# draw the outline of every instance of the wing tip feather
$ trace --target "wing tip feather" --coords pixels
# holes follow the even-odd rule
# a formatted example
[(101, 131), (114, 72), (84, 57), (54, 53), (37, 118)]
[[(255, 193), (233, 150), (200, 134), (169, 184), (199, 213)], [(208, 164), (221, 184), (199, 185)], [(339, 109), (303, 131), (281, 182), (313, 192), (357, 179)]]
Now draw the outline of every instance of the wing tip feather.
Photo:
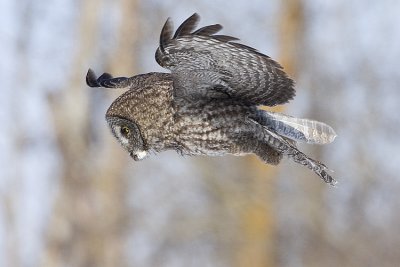
[(87, 73), (86, 76), (86, 84), (90, 87), (100, 87), (100, 85), (97, 80), (97, 77), (94, 71), (90, 68), (89, 68)]
[(172, 19), (169, 17), (168, 17), (161, 31), (160, 37), (159, 46), (162, 51), (164, 51), (167, 44), (172, 38), (173, 26)]
[(213, 35), (221, 30), (222, 30), (223, 26), (219, 24), (214, 24), (212, 25), (205, 26), (201, 28), (200, 28), (192, 33), (194, 35), (207, 36), (211, 36)]
[(192, 34), (192, 32), (196, 27), (200, 19), (200, 16), (196, 13), (194, 13), (181, 24), (176, 31), (172, 39), (175, 39), (179, 37)]

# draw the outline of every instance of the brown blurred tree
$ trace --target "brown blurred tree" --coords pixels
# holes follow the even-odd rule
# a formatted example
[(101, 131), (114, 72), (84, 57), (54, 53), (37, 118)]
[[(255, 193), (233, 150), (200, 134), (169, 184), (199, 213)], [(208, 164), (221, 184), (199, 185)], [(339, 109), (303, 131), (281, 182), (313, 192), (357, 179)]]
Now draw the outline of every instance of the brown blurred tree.
[[(70, 74), (70, 82), (59, 94), (50, 98), (54, 116), (54, 120), (60, 152), (63, 160), (60, 190), (49, 225), (47, 235), (47, 247), (41, 266), (128, 266), (123, 257), (126, 232), (126, 217), (129, 213), (125, 205), (126, 191), (122, 152), (114, 149), (110, 144), (111, 138), (108, 132), (99, 136), (107, 140), (101, 140), (102, 145), (94, 146), (90, 144), (89, 136), (93, 130), (90, 121), (90, 106), (91, 102), (89, 90), (85, 84), (84, 79), (87, 63), (95, 50), (94, 46), (98, 31), (100, 9), (103, 4), (93, 0), (86, 0), (81, 2), (79, 21), (80, 32), (79, 38), (76, 42), (76, 52)], [(119, 2), (119, 9), (121, 13), (121, 23), (119, 27), (116, 56), (109, 61), (110, 70), (117, 72), (117, 68), (134, 73), (134, 64), (135, 60), (133, 49), (136, 36), (136, 23), (135, 19), (136, 1), (124, 0)]]
[[(244, 204), (239, 212), (242, 226), (242, 230), (240, 233), (242, 242), (238, 250), (235, 266), (277, 266), (277, 236), (276, 215), (274, 209), (274, 204), (276, 200), (276, 196), (274, 191), (277, 172), (277, 168), (266, 165), (254, 157), (248, 161), (249, 166), (248, 169), (253, 169), (257, 170), (252, 178), (247, 182), (251, 183), (249, 194), (245, 196)], [(293, 77), (296, 77), (297, 67), (297, 45), (301, 37), (303, 25), (303, 5), (301, 0), (285, 0), (281, 2), (281, 11), (279, 23), (279, 39), (280, 55), (278, 60), (289, 74)], [(280, 106), (272, 109), (273, 111), (282, 112), (284, 107)]]

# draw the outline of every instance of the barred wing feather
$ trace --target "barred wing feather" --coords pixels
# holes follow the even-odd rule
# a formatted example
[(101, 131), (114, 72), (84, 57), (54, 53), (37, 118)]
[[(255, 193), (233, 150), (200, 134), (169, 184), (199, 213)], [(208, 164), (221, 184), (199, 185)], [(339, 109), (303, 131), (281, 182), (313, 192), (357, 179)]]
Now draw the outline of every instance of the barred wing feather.
[(245, 103), (257, 105), (265, 105), (272, 106), (285, 103), (294, 97), (295, 93), (293, 80), (289, 78), (280, 65), (269, 57), (248, 46), (235, 42), (237, 38), (229, 36), (214, 34), (223, 28), (218, 23), (195, 30), (200, 17), (195, 13), (184, 22), (172, 36), (172, 24), (169, 18), (161, 31), (159, 47), (156, 52), (156, 60), (160, 66), (171, 70), (174, 80), (176, 96), (198, 98), (210, 96), (214, 98), (223, 97), (236, 98)]

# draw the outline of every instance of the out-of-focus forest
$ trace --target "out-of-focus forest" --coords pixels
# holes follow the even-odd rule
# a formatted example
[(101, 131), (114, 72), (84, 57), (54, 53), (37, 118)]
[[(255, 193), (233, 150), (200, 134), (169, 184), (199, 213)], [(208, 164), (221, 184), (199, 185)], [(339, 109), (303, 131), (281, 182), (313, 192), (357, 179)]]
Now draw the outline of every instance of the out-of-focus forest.
[[(3, 0), (0, 4), (0, 75), (1, 79), (0, 146), (0, 267), (41, 266), (139, 266), (232, 266), (236, 267), (255, 266), (398, 266), (400, 259), (400, 175), (400, 141), (399, 91), (400, 26), (400, 2), (395, 0), (370, 1), (358, 0), (211, 1), (67, 0), (21, 1)], [(312, 171), (287, 160), (277, 167), (264, 165), (255, 157), (182, 157), (174, 152), (165, 152), (141, 162), (133, 162), (112, 136), (104, 119), (106, 108), (123, 91), (87, 88), (84, 77), (88, 68), (121, 76), (162, 70), (154, 60), (160, 30), (167, 17), (172, 17), (176, 26), (196, 11), (202, 16), (201, 26), (217, 23), (224, 25), (223, 34), (232, 35), (279, 61), (297, 82), (297, 97), (287, 105), (273, 109), (295, 116), (321, 120), (333, 126), (339, 135), (334, 143), (324, 146), (299, 145), (301, 149), (334, 169), (339, 185), (335, 188), (323, 183)]]

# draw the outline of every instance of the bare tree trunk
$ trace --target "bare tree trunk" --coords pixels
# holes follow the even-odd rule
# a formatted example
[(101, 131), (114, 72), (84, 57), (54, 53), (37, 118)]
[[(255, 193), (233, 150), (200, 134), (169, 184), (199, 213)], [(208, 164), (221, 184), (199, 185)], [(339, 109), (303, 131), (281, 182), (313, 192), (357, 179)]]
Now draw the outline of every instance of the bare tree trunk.
[[(304, 251), (298, 251), (301, 246), (296, 244), (300, 242), (307, 242), (296, 237), (292, 234), (287, 234), (300, 223), (291, 219), (296, 218), (307, 226), (303, 226), (300, 231), (312, 241), (307, 246), (307, 254), (314, 256), (317, 254), (321, 255), (325, 253), (323, 246), (320, 242), (324, 235), (324, 226), (320, 218), (326, 217), (322, 214), (327, 210), (322, 207), (324, 200), (324, 188), (327, 188), (325, 184), (319, 182), (315, 177), (311, 177), (309, 170), (301, 168), (295, 172), (287, 171), (286, 174), (296, 173), (296, 177), (288, 177), (287, 179), (296, 178), (297, 190), (307, 192), (307, 200), (294, 196), (290, 199), (284, 201), (282, 205), (289, 205), (294, 201), (296, 202), (295, 207), (290, 209), (291, 213), (286, 219), (285, 225), (285, 229), (280, 229), (283, 239), (281, 241), (286, 250), (281, 252), (281, 258), (279, 259), (285, 263), (290, 258), (302, 257), (303, 262), (307, 262), (306, 266), (318, 266), (321, 264), (316, 261), (317, 257), (310, 257), (309, 261), (302, 255), (296, 254)], [(283, 3), (283, 13), (280, 32), (281, 32), (281, 41), (280, 45), (282, 49), (281, 58), (281, 63), (291, 76), (296, 76), (299, 69), (299, 64), (309, 56), (305, 47), (304, 38), (305, 31), (304, 26), (304, 4), (302, 0), (285, 0)], [(309, 147), (307, 149), (312, 150), (311, 154), (316, 158), (320, 158), (322, 146), (314, 146), (313, 148)], [(307, 207), (307, 211), (303, 212), (298, 216), (295, 215), (298, 212), (296, 207)], [(319, 119), (314, 115), (318, 113), (314, 110), (307, 117)], [(316, 86), (310, 86), (310, 90), (315, 90)], [(286, 238), (292, 238), (292, 240), (283, 240)], [(311, 110), (315, 105), (311, 104)], [(307, 65), (302, 66), (306, 69)], [(299, 166), (293, 166), (294, 169)], [(306, 60), (304, 64), (308, 64)], [(284, 254), (291, 254), (288, 256)]]
[[(269, 166), (264, 164), (256, 158), (252, 158), (248, 163), (248, 169), (256, 170), (253, 179), (248, 182), (252, 185), (249, 193), (240, 213), (241, 222), (243, 226), (241, 234), (241, 245), (238, 251), (237, 256), (236, 266), (277, 266), (277, 236), (276, 215), (274, 209), (276, 197), (274, 189), (276, 181), (277, 168)], [(279, 61), (291, 76), (296, 76), (298, 56), (296, 46), (302, 32), (303, 19), (302, 0), (286, 0), (281, 3), (280, 27), (279, 32), (280, 39), (279, 44), (281, 49)], [(274, 112), (283, 112), (283, 106), (273, 108)]]
[(274, 203), (274, 186), (276, 174), (276, 168), (266, 165), (257, 158), (253, 157), (247, 160), (246, 167), (249, 170), (254, 170), (252, 176), (248, 180), (248, 191), (242, 197), (243, 204), (238, 212), (238, 218), (240, 226), (239, 239), (239, 247), (235, 256), (235, 266), (275, 266), (275, 213), (273, 209)]
[[(98, 14), (101, 6), (98, 1), (88, 0), (82, 2), (79, 27), (80, 33), (71, 75), (71, 83), (58, 95), (51, 99), (60, 152), (63, 159), (63, 168), (59, 195), (54, 208), (47, 235), (47, 249), (43, 258), (43, 266), (128, 266), (123, 257), (128, 211), (126, 204), (126, 188), (127, 178), (124, 174), (124, 162), (121, 151), (112, 149), (111, 138), (107, 138), (96, 143), (90, 140), (94, 130), (90, 125), (91, 112), (89, 108), (91, 102), (89, 89), (85, 85), (84, 79), (87, 64), (94, 48), (99, 22)], [(137, 35), (132, 29), (136, 28), (135, 19), (136, 1), (126, 1), (121, 2), (122, 19), (118, 35), (119, 43), (115, 55), (109, 63), (112, 71), (119, 68), (129, 71), (134, 71), (134, 63), (133, 45)], [(108, 134), (93, 133), (97, 136), (108, 136)]]
[[(247, 199), (242, 207), (240, 219), (243, 226), (240, 238), (242, 242), (237, 254), (236, 266), (276, 266), (277, 252), (276, 246), (277, 242), (274, 203), (276, 196), (274, 191), (277, 168), (266, 165), (261, 162), (256, 158), (251, 158), (248, 163), (248, 169), (256, 170), (253, 179), (248, 182), (252, 184), (249, 195), (245, 196)], [(297, 69), (297, 51), (296, 46), (302, 32), (303, 19), (302, 4), (301, 0), (286, 0), (281, 3), (280, 27), (279, 32), (280, 39), (279, 45), (281, 49), (279, 61), (291, 76), (295, 76)], [(283, 112), (283, 106), (273, 108), (274, 112)]]
[(279, 38), (280, 56), (279, 61), (285, 69), (286, 72), (293, 77), (297, 75), (298, 68), (299, 50), (301, 46), (303, 31), (304, 22), (304, 18), (303, 9), (304, 9), (302, 0), (284, 0), (281, 4), (281, 9), (279, 34)]

